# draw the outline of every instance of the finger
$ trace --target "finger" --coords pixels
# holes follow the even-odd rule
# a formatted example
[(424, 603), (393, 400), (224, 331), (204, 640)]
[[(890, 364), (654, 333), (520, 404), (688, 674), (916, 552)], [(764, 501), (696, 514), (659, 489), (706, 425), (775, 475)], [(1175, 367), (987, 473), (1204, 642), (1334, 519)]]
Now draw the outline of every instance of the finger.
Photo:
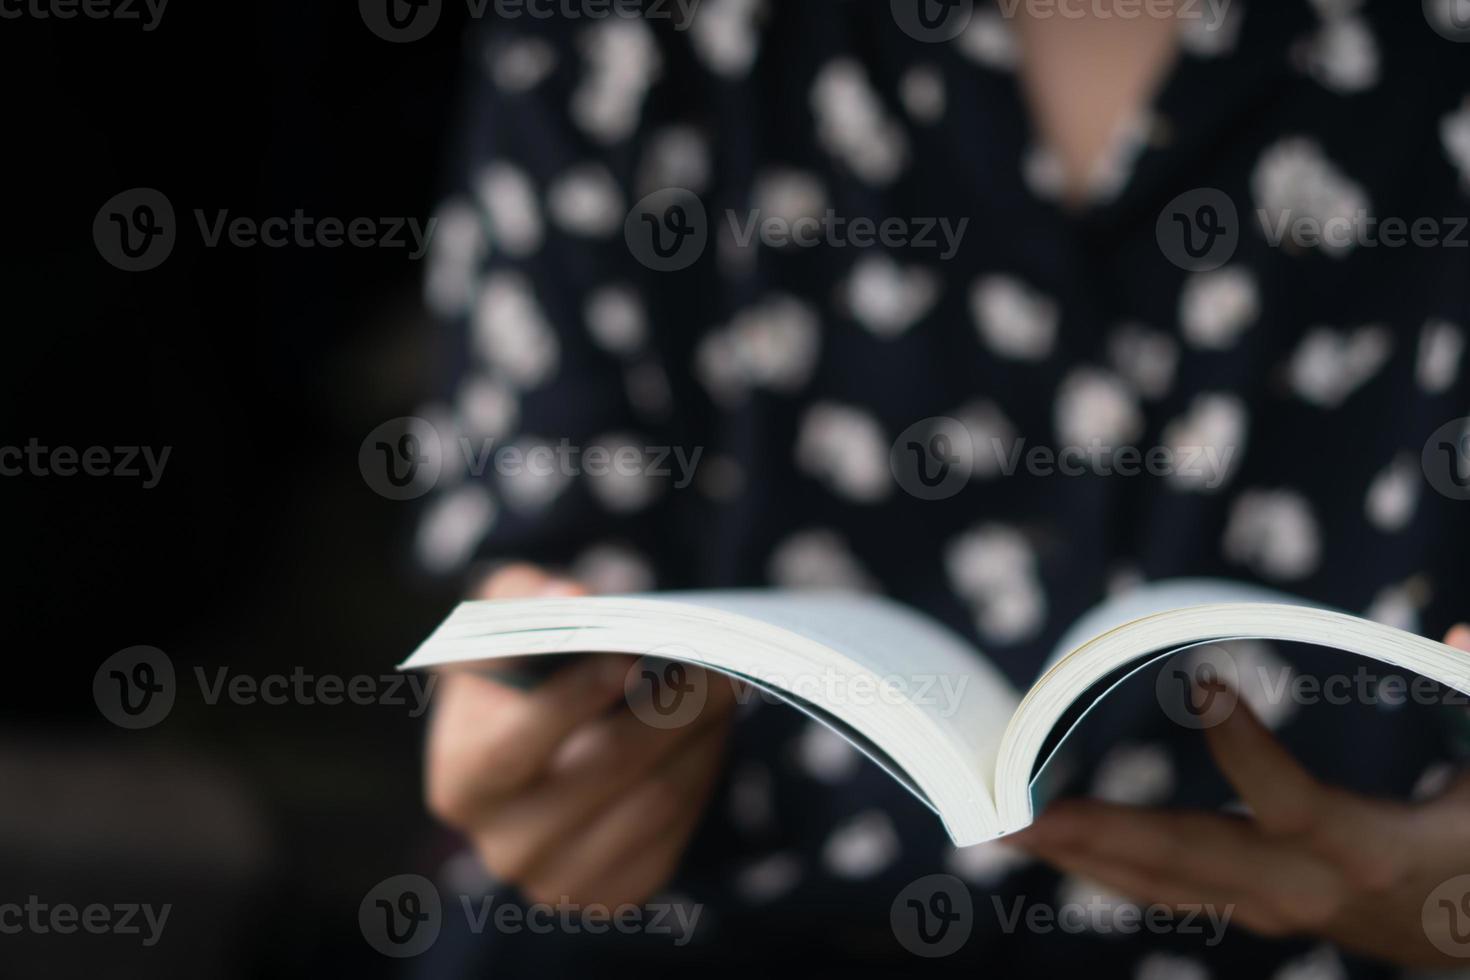
[(643, 863), (659, 845), (673, 839), (683, 845), (678, 830), (688, 823), (688, 814), (701, 812), (715, 776), (727, 729), (712, 725), (599, 815), (584, 830), (569, 837), (562, 846), (554, 848), (529, 876), (527, 890), (533, 894), (582, 896), (607, 894), (607, 882), (620, 876), (626, 866)]
[(1445, 644), (1470, 653), (1470, 625), (1458, 624), (1448, 631), (1444, 640)]
[(1258, 890), (1274, 891), (1290, 900), (1311, 901), (1311, 896), (1336, 890), (1338, 881), (1325, 864), (1286, 845), (1266, 838), (1248, 822), (1215, 814), (1141, 809), (1093, 801), (1067, 801), (1046, 812), (1018, 843), (1041, 854), (1064, 851), (1090, 854), (1105, 861), (1132, 865), (1145, 871), (1168, 874), (1242, 894)]
[(1048, 861), (1061, 854), (1079, 854), (1108, 864), (1130, 866), (1142, 873), (1177, 881), (1197, 890), (1221, 890), (1276, 911), (1281, 916), (1315, 922), (1333, 915), (1342, 892), (1342, 880), (1330, 865), (1306, 850), (1267, 838), (1248, 822), (1216, 814), (1138, 809), (1093, 801), (1066, 801), (1044, 814), (1020, 843)]
[[(692, 666), (689, 671), (690, 683), (695, 686), (703, 685), (705, 700), (699, 711), (687, 719), (680, 718), (680, 724), (672, 726), (649, 726), (673, 732), (684, 729), (693, 734), (705, 725), (725, 718), (732, 714), (736, 699), (733, 685), (720, 673)], [(548, 772), (555, 774), (585, 766), (589, 758), (594, 760), (607, 754), (606, 733), (601, 725), (582, 725), (562, 742), (548, 765)], [(647, 724), (648, 715), (632, 710), (626, 724), (630, 725), (636, 720)], [(634, 661), (629, 671), (636, 670), (640, 661)]]
[(1241, 895), (1222, 888), (1203, 888), (1196, 883), (1179, 881), (1164, 873), (1149, 871), (1131, 865), (1109, 861), (1096, 855), (1073, 852), (1061, 852), (1048, 861), (1056, 867), (1089, 883), (1101, 886), (1135, 902), (1162, 905), (1176, 911), (1189, 907), (1212, 906), (1219, 909), (1239, 907), (1246, 898)]
[[(666, 834), (650, 843), (637, 861), (625, 861), (606, 878), (595, 885), (600, 902), (613, 907), (623, 903), (641, 904), (646, 902), (665, 886), (674, 875), (701, 818), (704, 808), (702, 803), (686, 810)], [(711, 787), (717, 772), (711, 772)]]
[(437, 701), (428, 742), (428, 796), (435, 813), (461, 826), (473, 820), (476, 813), (496, 798), (526, 784), (539, 774), (569, 732), (602, 714), (621, 697), (628, 658), (598, 655), (563, 668), (527, 693), (468, 672), (446, 674), (436, 694)]
[(482, 856), (494, 872), (509, 880), (520, 881), (555, 848), (652, 772), (661, 762), (718, 720), (708, 714), (692, 725), (675, 729), (652, 728), (626, 711), (589, 723), (596, 730), (592, 736), (574, 735), (577, 744), (588, 747), (569, 761), (560, 758), (546, 779), (500, 801), (483, 814), (476, 828)]
[(515, 702), (509, 722), (521, 737), (517, 751), (537, 760), (538, 764), (545, 762), (570, 733), (590, 721), (605, 715), (609, 707), (618, 702), (623, 692), (624, 678), (633, 661), (630, 656), (615, 654), (594, 654), (581, 659), (559, 670), (527, 692)]
[(663, 836), (650, 842), (634, 861), (628, 861), (612, 870), (608, 876), (589, 885), (585, 892), (573, 893), (574, 899), (614, 909), (628, 905), (640, 906), (655, 896), (673, 877), (684, 855), (688, 838), (692, 833), (697, 814), (682, 819), (682, 823)]
[(1088, 883), (1113, 891), (1127, 899), (1140, 904), (1165, 906), (1177, 914), (1206, 914), (1207, 928), (1223, 930), (1227, 925), (1236, 924), (1266, 936), (1283, 936), (1295, 931), (1272, 910), (1257, 904), (1248, 896), (1237, 896), (1227, 890), (1203, 890), (1193, 884), (1180, 884), (1159, 876), (1090, 856), (1060, 855), (1052, 864)]
[(1234, 709), (1223, 722), (1205, 730), (1211, 752), (1222, 772), (1250, 809), (1256, 821), (1268, 835), (1289, 835), (1305, 833), (1315, 826), (1322, 813), (1325, 794), (1322, 787), (1275, 738), (1243, 700), (1238, 698)]
[(611, 872), (607, 878), (596, 883), (596, 900), (612, 908), (625, 904), (640, 905), (647, 902), (663, 888), (675, 874), (691, 837), (702, 814), (702, 808), (691, 808), (664, 837), (652, 842), (636, 861), (627, 861)]
[(1404, 806), (1368, 799), (1319, 783), (1287, 751), (1242, 701), (1225, 721), (1206, 732), (1211, 751), (1222, 771), (1249, 807), (1255, 822), (1267, 836), (1293, 839), (1323, 857), (1353, 883), (1370, 888), (1388, 887), (1399, 878), (1410, 863), (1414, 844), (1401, 831)]
[(524, 598), (541, 595), (558, 596), (586, 594), (586, 589), (578, 583), (569, 579), (557, 577), (534, 565), (523, 563), (515, 563), (501, 568), (484, 580), (473, 592), (474, 597), (480, 599), (497, 599)]

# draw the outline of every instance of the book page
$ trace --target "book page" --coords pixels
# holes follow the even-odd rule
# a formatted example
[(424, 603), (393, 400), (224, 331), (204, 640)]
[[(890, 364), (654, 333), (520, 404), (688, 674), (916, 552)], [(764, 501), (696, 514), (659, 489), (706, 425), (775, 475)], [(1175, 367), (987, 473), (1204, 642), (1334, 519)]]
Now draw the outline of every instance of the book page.
[(1150, 600), (1187, 602), (1105, 629), (1060, 658), (1027, 694), (1006, 737), (997, 778), (997, 802), (1006, 832), (1026, 826), (1032, 815), (1031, 779), (1059, 721), (1096, 685), (1124, 668), (1136, 669), (1149, 661), (1195, 645), (1249, 639), (1309, 644), (1369, 658), (1402, 670), (1410, 671), (1462, 692), (1470, 692), (1470, 663), (1462, 653), (1435, 641), (1388, 626), (1248, 586), (1237, 587), (1258, 597), (1264, 592), (1269, 601), (1204, 602), (1188, 601), (1206, 595), (1243, 594), (1235, 588), (1202, 590), (1194, 583), (1175, 583)]
[[(1002, 736), (1021, 697), (999, 670), (980, 652), (944, 626), (896, 602), (881, 597), (815, 593), (732, 591), (664, 594), (658, 597), (710, 607), (754, 618), (819, 642), (903, 692), (974, 759), (980, 772), (992, 775)], [(866, 696), (859, 690), (842, 691), (840, 682), (831, 695), (840, 698)], [(805, 696), (799, 687), (784, 683), (777, 685)], [(821, 704), (826, 698), (807, 698)]]
[(1095, 606), (1072, 624), (1057, 643), (1048, 659), (1043, 671), (1083, 644), (1115, 628), (1156, 613), (1197, 605), (1229, 603), (1280, 603), (1302, 606), (1316, 605), (1305, 600), (1267, 588), (1223, 579), (1181, 578), (1141, 584)]

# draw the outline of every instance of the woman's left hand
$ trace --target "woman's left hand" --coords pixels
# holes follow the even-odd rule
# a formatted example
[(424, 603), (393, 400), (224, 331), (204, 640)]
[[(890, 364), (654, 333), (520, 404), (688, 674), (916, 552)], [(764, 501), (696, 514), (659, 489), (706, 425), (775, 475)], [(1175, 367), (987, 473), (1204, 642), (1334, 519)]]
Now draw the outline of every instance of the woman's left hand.
[[(1069, 800), (1052, 805), (1031, 827), (1008, 840), (1059, 868), (1140, 901), (1174, 907), (1210, 905), (1231, 911), (1231, 920), (1267, 936), (1315, 935), (1354, 951), (1407, 966), (1448, 966), (1470, 956), (1470, 772), (1463, 772), (1437, 798), (1413, 805), (1359, 796), (1315, 781), (1285, 750), (1242, 702), (1226, 721), (1206, 731), (1216, 762), (1251, 812), (1248, 819), (1213, 813), (1141, 809), (1095, 801)], [(1470, 627), (1452, 629), (1444, 642), (1470, 651)]]

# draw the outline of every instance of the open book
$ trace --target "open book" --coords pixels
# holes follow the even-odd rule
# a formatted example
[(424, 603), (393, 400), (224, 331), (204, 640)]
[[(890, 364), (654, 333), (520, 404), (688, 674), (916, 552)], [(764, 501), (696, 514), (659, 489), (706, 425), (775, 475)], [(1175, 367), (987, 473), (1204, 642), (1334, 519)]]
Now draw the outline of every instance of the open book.
[[(1033, 781), (1067, 733), (1107, 691), (1155, 660), (1215, 642), (1251, 638), (1307, 643), (1359, 654), (1470, 694), (1470, 655), (1416, 635), (1249, 586), (1209, 580), (1176, 580), (1139, 587), (1086, 613), (1063, 637), (1046, 670), (1027, 692), (1018, 692), (977, 649), (948, 629), (906, 606), (874, 596), (759, 590), (670, 593), (625, 597), (556, 598), (462, 603), (401, 668), (407, 669), (527, 656), (608, 652), (657, 657), (656, 663), (696, 663), (767, 690), (837, 731), (895, 777), (938, 814), (956, 845), (966, 846), (1017, 831), (1033, 820)], [(1219, 665), (1206, 659), (1194, 674), (1180, 677), (1185, 708), (1202, 711), (1211, 685), (1225, 683)]]

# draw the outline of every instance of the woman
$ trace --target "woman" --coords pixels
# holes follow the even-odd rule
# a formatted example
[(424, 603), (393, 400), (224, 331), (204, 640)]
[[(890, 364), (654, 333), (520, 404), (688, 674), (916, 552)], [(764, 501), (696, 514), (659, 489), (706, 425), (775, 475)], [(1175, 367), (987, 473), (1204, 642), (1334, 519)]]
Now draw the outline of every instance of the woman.
[[(428, 296), (463, 329), (445, 411), (472, 442), (668, 447), (703, 453), (692, 483), (581, 472), (452, 474), (433, 501), (418, 541), (430, 567), (475, 573), (482, 597), (763, 584), (879, 589), (963, 631), (1023, 688), (1076, 616), (1131, 582), (1193, 575), (1254, 581), (1440, 637), (1466, 613), (1465, 503), (1436, 490), (1419, 463), (1426, 438), (1465, 412), (1466, 251), (1454, 242), (1470, 186), (1470, 87), (1451, 26), (1407, 3), (1043, 4), (878, 4), (704, 0), (687, 26), (657, 17), (499, 19), (474, 35), (458, 191), (443, 216)], [(1381, 976), (1455, 959), (1426, 935), (1425, 896), (1470, 867), (1470, 782), (1453, 776), (1455, 705), (1280, 705), (1261, 721), (1244, 709), (1205, 736), (1171, 725), (1148, 691), (1122, 690), (1103, 708), (1059, 803), (1014, 842), (953, 852), (930, 815), (890, 780), (784, 708), (738, 711), (721, 683), (697, 723), (665, 732), (621, 709), (622, 671), (578, 662), (529, 691), (473, 674), (445, 678), (428, 749), (428, 805), (465, 834), (493, 877), (547, 904), (638, 903), (671, 891), (706, 911), (692, 942), (516, 934), (441, 942), (437, 955), (482, 957), (497, 967), (664, 956), (672, 965), (807, 960), (1043, 974), (1080, 964), (1104, 976)], [(958, 953), (930, 962), (908, 955), (890, 925), (890, 906), (910, 881), (953, 872), (974, 892), (972, 932)], [(1119, 935), (1107, 915), (1078, 929), (1018, 926), (1012, 908), (1120, 907), (1122, 901), (1230, 911), (1223, 940), (1172, 925)], [(955, 419), (976, 449), (959, 485), (929, 494), (889, 469), (894, 440), (945, 456), (933, 419)], [(1057, 475), (1027, 465), (1016, 447), (1170, 449), (1157, 472)], [(1274, 650), (1303, 670), (1344, 670), (1320, 652)]]

